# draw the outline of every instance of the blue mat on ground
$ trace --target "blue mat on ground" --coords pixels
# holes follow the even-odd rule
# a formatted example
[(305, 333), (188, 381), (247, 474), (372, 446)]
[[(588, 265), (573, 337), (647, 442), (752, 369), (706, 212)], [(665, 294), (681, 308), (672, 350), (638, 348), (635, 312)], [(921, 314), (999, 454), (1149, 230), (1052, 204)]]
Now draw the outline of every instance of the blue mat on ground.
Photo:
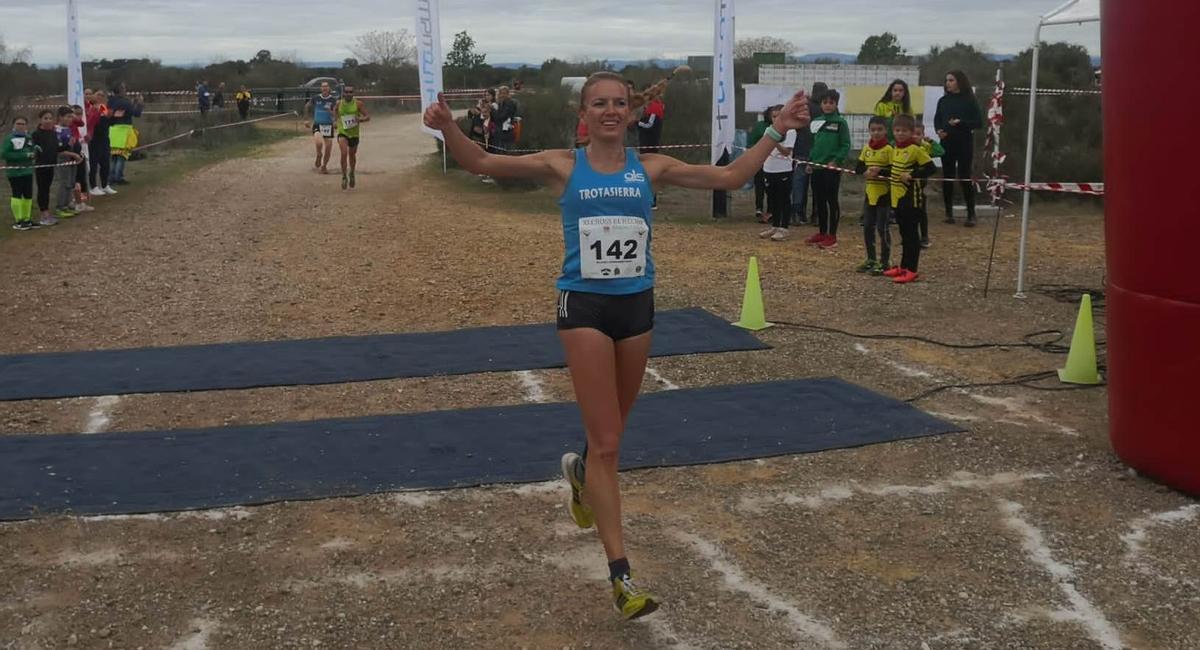
[[(571, 402), (193, 430), (53, 435), (0, 436), (0, 521), (57, 513), (97, 514), (158, 512), (358, 495), (399, 490), (456, 488), (486, 484), (543, 481), (557, 476), (561, 453), (582, 446), (578, 408)], [(622, 451), (622, 469), (705, 464), (850, 447), (953, 432), (961, 429), (903, 403), (836, 379), (814, 379), (669, 391), (642, 396), (632, 414)]]
[[(564, 367), (566, 361), (553, 324), (487, 327), (451, 331), (170, 347), (0, 356), (0, 401), (112, 395), (256, 388), (261, 387), (344, 383), (388, 379)], [(662, 356), (770, 349), (753, 335), (704, 310), (697, 308), (658, 312), (651, 356)]]

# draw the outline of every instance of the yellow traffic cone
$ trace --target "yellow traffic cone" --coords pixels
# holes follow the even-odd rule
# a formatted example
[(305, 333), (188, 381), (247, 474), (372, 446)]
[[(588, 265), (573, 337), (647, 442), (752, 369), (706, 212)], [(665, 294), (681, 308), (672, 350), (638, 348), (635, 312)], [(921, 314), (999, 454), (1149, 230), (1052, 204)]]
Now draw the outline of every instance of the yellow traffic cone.
[(766, 321), (758, 268), (757, 258), (752, 256), (749, 261), (749, 265), (740, 320), (733, 325), (753, 331), (758, 331), (771, 327), (773, 324)]
[(1091, 298), (1089, 294), (1083, 294), (1065, 369), (1058, 370), (1060, 381), (1066, 383), (1089, 385), (1099, 384), (1101, 379), (1098, 373)]

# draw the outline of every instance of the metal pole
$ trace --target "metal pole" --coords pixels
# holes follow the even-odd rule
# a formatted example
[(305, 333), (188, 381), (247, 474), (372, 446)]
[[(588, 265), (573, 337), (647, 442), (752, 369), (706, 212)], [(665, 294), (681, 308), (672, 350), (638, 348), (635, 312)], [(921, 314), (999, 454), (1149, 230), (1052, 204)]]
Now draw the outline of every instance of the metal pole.
[(441, 147), (443, 156), (443, 175), (447, 175), (447, 158), (446, 145), (444, 141), (441, 143)]
[(1019, 248), (1019, 259), (1016, 298), (1024, 298), (1026, 258), (1031, 192), (1028, 186), (1032, 180), (1032, 170), (1036, 114), (1036, 105), (1040, 50), (1040, 34), (1042, 27), (1041, 18), (1035, 31), (1035, 35), (1030, 86), (1029, 107), (1024, 181), (1026, 185), (1023, 195), (1021, 229)]

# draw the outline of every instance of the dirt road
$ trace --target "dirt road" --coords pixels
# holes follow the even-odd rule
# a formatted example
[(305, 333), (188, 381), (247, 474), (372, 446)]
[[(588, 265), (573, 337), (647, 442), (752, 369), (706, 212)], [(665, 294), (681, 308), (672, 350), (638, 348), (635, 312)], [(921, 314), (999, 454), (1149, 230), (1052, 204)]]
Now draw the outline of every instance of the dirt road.
[[(1105, 391), (1046, 393), (1000, 388), (945, 393), (920, 404), (971, 431), (919, 441), (708, 467), (642, 471), (624, 475), (631, 556), (643, 579), (668, 600), (663, 610), (639, 623), (619, 623), (608, 599), (603, 556), (593, 535), (569, 524), (559, 484), (387, 495), (164, 515), (42, 519), (0, 527), (0, 648), (823, 648), (1200, 648), (1200, 504), (1124, 470), (1106, 444)], [(415, 116), (378, 118), (365, 129), (357, 190), (340, 191), (337, 177), (312, 172), (311, 146), (299, 138), (189, 174), (168, 185), (126, 192), (70, 224), (0, 241), (0, 353), (71, 350), (426, 330), (550, 320), (561, 239), (553, 213), (515, 209), (529, 197), (430, 172), (432, 141), (417, 130)], [(1038, 296), (1015, 302), (1003, 291), (984, 301), (976, 284), (987, 237), (962, 228), (936, 227), (924, 282), (902, 289), (847, 272), (857, 260), (849, 243), (835, 254), (759, 241), (745, 222), (717, 226), (678, 220), (656, 230), (660, 308), (699, 306), (735, 318), (748, 254), (761, 257), (770, 317), (864, 331), (900, 331), (950, 340), (1013, 340), (1034, 329), (1071, 326), (1075, 307)], [(0, 403), (0, 433), (48, 433), (212, 426), (571, 399), (565, 371), (540, 371), (318, 387)], [(761, 334), (774, 351), (654, 360), (646, 391), (831, 374), (901, 398), (942, 383), (988, 381), (1061, 364), (1062, 358), (1017, 348), (970, 352), (777, 328)], [(1093, 285), (1104, 248), (1098, 218), (1079, 216), (1042, 221), (1033, 246), (1040, 276)], [(664, 196), (664, 215), (683, 204), (679, 194)], [(1013, 260), (1005, 253), (997, 275), (1007, 278)]]

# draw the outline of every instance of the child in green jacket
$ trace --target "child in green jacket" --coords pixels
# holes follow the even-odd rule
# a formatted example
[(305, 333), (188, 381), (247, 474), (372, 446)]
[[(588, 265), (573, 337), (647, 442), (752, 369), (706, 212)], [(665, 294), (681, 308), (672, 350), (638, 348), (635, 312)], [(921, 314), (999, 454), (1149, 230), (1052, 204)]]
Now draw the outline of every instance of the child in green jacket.
[[(838, 111), (840, 95), (837, 90), (829, 89), (821, 100), (822, 115), (814, 116), (810, 127), (815, 136), (810, 154), (810, 162), (815, 164), (839, 166), (847, 159), (851, 145), (850, 126)], [(805, 241), (826, 250), (836, 248), (838, 224), (840, 220), (840, 209), (839, 196), (841, 171), (811, 166), (807, 169), (812, 177), (815, 207), (819, 224), (819, 232)]]
[(33, 179), (33, 167), (35, 155), (35, 147), (28, 135), (28, 119), (19, 115), (13, 121), (13, 130), (3, 141), (0, 151), (0, 160), (5, 168), (5, 174), (13, 191), (10, 206), (14, 220), (13, 229), (22, 231), (32, 229)]

